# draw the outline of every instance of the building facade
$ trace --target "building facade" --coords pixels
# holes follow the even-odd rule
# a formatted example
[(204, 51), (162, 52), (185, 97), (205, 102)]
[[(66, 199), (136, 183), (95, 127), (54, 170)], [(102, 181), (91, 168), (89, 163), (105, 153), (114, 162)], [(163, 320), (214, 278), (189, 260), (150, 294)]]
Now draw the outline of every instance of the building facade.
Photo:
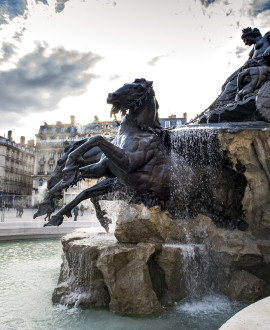
[(7, 204), (11, 206), (15, 206), (17, 201), (23, 199), (25, 205), (31, 204), (32, 186), (32, 176), (34, 169), (34, 141), (29, 141), (28, 145), (25, 145), (25, 138), (21, 137), (20, 144), (15, 143), (12, 139), (12, 131), (8, 131), (8, 138), (0, 137), (0, 206)]
[(176, 117), (175, 113), (166, 118), (160, 118), (160, 123), (163, 129), (164, 128), (181, 127), (187, 123), (187, 113), (185, 113), (184, 112), (183, 117)]
[[(75, 122), (75, 116), (70, 116), (70, 123), (65, 124), (59, 121), (52, 125), (45, 124), (41, 125), (38, 134), (36, 134), (36, 140), (35, 153), (36, 153), (33, 179), (34, 197), (34, 204), (38, 204), (44, 197), (46, 192), (47, 182), (54, 170), (59, 159), (63, 154), (66, 146), (75, 142), (98, 134), (106, 136), (117, 135), (117, 125), (113, 122), (99, 122), (86, 125), (81, 125)], [(86, 180), (78, 183), (76, 187), (70, 188), (66, 191), (64, 193), (63, 203), (68, 203), (74, 195), (78, 194), (82, 190), (87, 188), (93, 184), (93, 180)]]

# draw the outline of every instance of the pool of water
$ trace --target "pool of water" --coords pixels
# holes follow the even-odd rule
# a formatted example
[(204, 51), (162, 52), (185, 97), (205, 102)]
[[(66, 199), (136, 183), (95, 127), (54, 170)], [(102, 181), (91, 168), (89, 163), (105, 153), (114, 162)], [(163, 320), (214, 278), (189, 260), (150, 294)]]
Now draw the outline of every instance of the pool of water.
[(173, 329), (182, 330), (216, 330), (229, 318), (245, 306), (236, 302), (230, 302), (227, 297), (215, 294), (210, 294), (199, 299), (187, 300), (177, 303), (174, 307), (164, 309), (164, 313), (160, 317), (142, 318), (121, 317), (107, 310), (85, 309), (78, 307), (69, 308), (61, 305), (53, 305), (51, 299), (52, 293), (57, 283), (60, 268), (62, 251), (60, 240), (31, 240), (29, 241), (22, 241), (0, 242), (0, 283), (1, 287), (0, 294), (0, 329), (31, 329), (54, 329), (123, 330), (131, 329), (136, 330), (152, 329), (161, 330)]

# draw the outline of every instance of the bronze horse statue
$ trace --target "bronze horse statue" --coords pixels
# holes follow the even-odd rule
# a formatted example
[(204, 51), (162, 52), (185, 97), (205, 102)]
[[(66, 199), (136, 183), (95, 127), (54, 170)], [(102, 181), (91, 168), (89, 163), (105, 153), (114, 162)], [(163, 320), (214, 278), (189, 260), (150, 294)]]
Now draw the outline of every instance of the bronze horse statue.
[[(158, 104), (151, 82), (144, 79), (136, 79), (133, 83), (127, 84), (107, 96), (107, 103), (112, 105), (111, 114), (115, 114), (121, 111), (123, 117), (118, 134), (111, 142), (99, 135), (87, 139), (73, 147), (69, 151), (59, 163), (62, 179), (49, 189), (44, 201), (45, 208), (37, 212), (35, 216), (43, 214), (48, 205), (52, 205), (52, 201), (63, 190), (84, 178), (106, 178), (80, 193), (75, 199), (56, 213), (46, 225), (60, 226), (64, 216), (70, 217), (72, 209), (82, 201), (90, 198), (95, 204), (96, 210), (100, 209), (99, 220), (102, 226), (108, 231), (110, 221), (99, 207), (98, 200), (109, 193), (117, 190), (129, 197), (131, 203), (142, 203), (148, 206), (158, 205), (170, 212), (172, 216), (196, 216), (199, 212), (212, 216), (213, 221), (218, 225), (227, 227), (244, 229), (248, 226), (243, 219), (242, 203), (244, 184), (239, 188), (241, 173), (234, 173), (232, 169), (212, 167), (207, 166), (203, 167), (192, 164), (195, 169), (189, 170), (183, 164), (180, 149), (176, 164), (172, 164), (170, 153), (173, 148), (170, 142), (169, 134), (161, 128), (158, 115)], [(175, 177), (182, 178), (175, 181)], [(90, 155), (88, 161), (86, 155)]]

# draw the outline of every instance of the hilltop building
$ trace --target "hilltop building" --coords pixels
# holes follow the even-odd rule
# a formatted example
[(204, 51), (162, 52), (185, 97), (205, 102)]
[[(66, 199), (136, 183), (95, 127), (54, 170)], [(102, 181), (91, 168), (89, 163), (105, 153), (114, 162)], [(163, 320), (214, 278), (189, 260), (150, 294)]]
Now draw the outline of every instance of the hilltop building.
[(0, 207), (7, 204), (10, 206), (14, 206), (18, 200), (23, 200), (25, 205), (31, 204), (32, 186), (32, 176), (34, 169), (34, 140), (30, 140), (26, 146), (25, 141), (25, 137), (22, 136), (19, 144), (14, 142), (12, 139), (12, 131), (8, 131), (8, 138), (0, 136)]

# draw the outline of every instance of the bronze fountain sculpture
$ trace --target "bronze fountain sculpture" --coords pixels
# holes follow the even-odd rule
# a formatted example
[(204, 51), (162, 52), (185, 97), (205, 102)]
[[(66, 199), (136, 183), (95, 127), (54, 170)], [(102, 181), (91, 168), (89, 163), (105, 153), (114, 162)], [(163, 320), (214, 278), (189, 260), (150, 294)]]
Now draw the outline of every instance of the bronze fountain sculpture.
[(269, 269), (270, 197), (269, 193), (270, 171), (269, 155), (270, 117), (269, 32), (263, 38), (257, 29), (243, 29), (243, 39), (247, 45), (255, 45), (246, 64), (228, 78), (222, 89), (222, 93), (210, 107), (190, 124), (174, 129), (162, 129), (159, 123), (158, 106), (152, 82), (145, 79), (137, 79), (108, 95), (107, 102), (112, 105), (111, 114), (122, 112), (123, 118), (118, 134), (110, 140), (98, 135), (75, 143), (67, 147), (48, 183), (48, 191), (35, 216), (54, 212), (54, 200), (62, 197), (61, 192), (84, 178), (95, 178), (99, 180), (97, 184), (83, 191), (70, 203), (57, 212), (46, 225), (60, 226), (65, 216), (70, 217), (72, 209), (88, 197), (93, 202), (98, 220), (105, 230), (109, 231), (110, 220), (99, 204), (100, 200), (122, 199), (134, 205), (121, 207), (114, 235), (106, 235), (106, 242), (100, 242), (104, 234), (92, 235), (85, 231), (63, 237), (64, 257), (58, 284), (53, 295), (53, 302), (72, 305), (80, 303), (86, 306), (105, 306), (122, 315), (148, 315), (161, 312), (161, 306), (174, 306), (175, 302), (194, 295), (198, 296), (212, 288), (234, 300), (254, 301), (270, 294)]
[(191, 121), (193, 123), (237, 122), (252, 121), (258, 121), (262, 120), (268, 122), (270, 121), (269, 104), (269, 100), (266, 100), (270, 90), (262, 87), (269, 81), (270, 71), (270, 31), (263, 36), (257, 28), (253, 29), (249, 27), (242, 30), (242, 39), (246, 45), (250, 46), (254, 45), (249, 54), (248, 60), (226, 80), (222, 87), (221, 93), (218, 97), (206, 110)]
[[(192, 138), (192, 142), (178, 141), (178, 147), (172, 142), (174, 131), (162, 129), (159, 122), (157, 102), (151, 81), (136, 79), (133, 83), (127, 84), (107, 96), (107, 103), (112, 104), (111, 114), (122, 113), (123, 119), (117, 136), (110, 140), (106, 139), (99, 135), (75, 143), (67, 148), (48, 183), (48, 192), (34, 217), (54, 212), (53, 199), (61, 199), (61, 191), (75, 184), (83, 178), (106, 178), (79, 194), (73, 201), (56, 213), (46, 225), (59, 226), (65, 216), (71, 217), (71, 210), (83, 200), (90, 198), (94, 205), (97, 217), (104, 228), (108, 231), (110, 220), (99, 206), (99, 199), (113, 198), (107, 194), (118, 191), (118, 198), (129, 199), (129, 203), (142, 203), (147, 206), (159, 205), (163, 209), (167, 209), (172, 216), (181, 217), (194, 217), (200, 212), (211, 216), (214, 222), (220, 226), (243, 229), (247, 228), (241, 204), (245, 188), (244, 168), (239, 164), (238, 169), (233, 169), (214, 136), (204, 142), (206, 149), (212, 148), (212, 160), (197, 152), (199, 142)], [(198, 124), (221, 122), (243, 122), (263, 120), (268, 122), (270, 118), (268, 109), (270, 104), (268, 95), (270, 75), (270, 31), (263, 37), (258, 29), (247, 28), (242, 30), (242, 38), (246, 45), (254, 45), (247, 62), (227, 79), (222, 88), (222, 93), (209, 108), (191, 122)], [(174, 152), (174, 162), (170, 155)], [(188, 150), (184, 156), (183, 149)]]
[[(83, 178), (106, 178), (93, 186), (83, 191), (70, 203), (57, 212), (46, 225), (61, 225), (64, 216), (71, 217), (71, 210), (82, 201), (89, 198), (93, 201), (97, 211), (97, 216), (102, 226), (108, 231), (110, 221), (99, 207), (98, 199), (111, 192), (116, 190), (129, 197), (130, 203), (142, 203), (148, 207), (158, 205), (163, 209), (167, 209), (172, 216), (180, 217), (187, 216), (195, 216), (200, 212), (211, 215), (214, 221), (221, 226), (244, 229), (248, 226), (243, 219), (241, 203), (245, 186), (241, 171), (238, 173), (229, 166), (225, 165), (227, 161), (225, 155), (218, 151), (217, 162), (195, 160), (191, 153), (185, 160), (194, 170), (186, 172), (187, 167), (183, 165), (183, 156), (178, 148), (172, 145), (169, 131), (161, 128), (158, 117), (158, 104), (151, 82), (144, 79), (137, 79), (132, 83), (126, 84), (113, 93), (108, 95), (107, 102), (112, 105), (111, 114), (121, 111), (124, 116), (118, 134), (111, 142), (98, 135), (78, 143), (69, 150), (58, 163), (62, 170), (63, 178), (50, 189), (35, 216), (43, 215), (53, 208), (53, 198), (59, 198), (60, 192)], [(170, 154), (173, 150), (179, 157), (173, 165)], [(212, 143), (217, 149), (216, 140), (212, 138)], [(187, 175), (190, 179), (186, 182)], [(172, 179), (176, 176), (178, 180)], [(97, 151), (97, 146), (101, 152)], [(88, 156), (88, 165), (86, 160)]]

